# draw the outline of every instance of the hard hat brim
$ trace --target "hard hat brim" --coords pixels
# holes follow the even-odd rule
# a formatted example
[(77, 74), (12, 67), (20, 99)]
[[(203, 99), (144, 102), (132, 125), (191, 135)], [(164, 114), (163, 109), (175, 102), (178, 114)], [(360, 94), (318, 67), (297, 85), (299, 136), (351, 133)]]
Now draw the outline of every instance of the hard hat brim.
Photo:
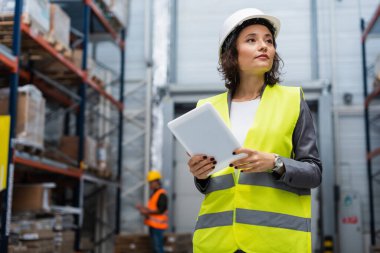
[[(219, 56), (221, 55), (222, 47), (226, 39), (235, 29), (241, 25), (246, 21), (251, 19), (260, 18), (264, 19), (270, 22), (274, 28), (275, 29), (274, 33), (274, 37), (277, 38), (278, 35), (281, 27), (281, 24), (279, 19), (273, 16), (264, 14), (254, 14), (250, 15), (247, 15), (246, 17), (236, 20), (231, 20), (231, 22), (235, 22), (234, 26), (229, 26), (229, 25), (225, 23), (223, 29), (227, 29), (228, 31), (221, 36), (219, 40)], [(232, 14), (227, 20), (230, 18), (234, 19), (233, 15), (235, 14)], [(229, 27), (224, 27), (227, 26)]]

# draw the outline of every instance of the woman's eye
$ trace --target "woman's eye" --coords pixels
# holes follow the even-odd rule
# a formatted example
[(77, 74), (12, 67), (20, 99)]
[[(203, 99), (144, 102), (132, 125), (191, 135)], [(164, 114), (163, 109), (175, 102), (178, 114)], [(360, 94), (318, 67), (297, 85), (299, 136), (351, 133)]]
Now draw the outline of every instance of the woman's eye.
[(247, 41), (248, 43), (252, 43), (256, 41), (253, 39), (248, 39)]
[(273, 44), (273, 40), (271, 39), (269, 39), (268, 38), (267, 43), (272, 44)]

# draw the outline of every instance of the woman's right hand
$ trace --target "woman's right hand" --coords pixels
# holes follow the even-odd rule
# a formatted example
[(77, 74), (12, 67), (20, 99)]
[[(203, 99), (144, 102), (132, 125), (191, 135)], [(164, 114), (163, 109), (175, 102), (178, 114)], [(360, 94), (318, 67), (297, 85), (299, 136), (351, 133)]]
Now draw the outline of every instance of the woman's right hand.
[(217, 161), (215, 161), (214, 157), (212, 157), (204, 155), (195, 155), (189, 158), (188, 164), (190, 171), (197, 179), (204, 179), (208, 178), (208, 173), (210, 173), (215, 167), (215, 163), (216, 165)]

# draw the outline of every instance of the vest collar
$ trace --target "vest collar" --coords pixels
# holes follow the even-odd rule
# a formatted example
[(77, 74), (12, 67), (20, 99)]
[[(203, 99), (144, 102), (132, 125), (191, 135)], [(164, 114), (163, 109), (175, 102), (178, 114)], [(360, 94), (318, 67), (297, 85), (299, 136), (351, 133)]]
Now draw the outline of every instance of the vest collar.
[[(230, 116), (231, 107), (233, 92), (231, 90), (228, 90), (227, 93), (228, 110), (228, 114), (230, 118)], [(264, 83), (263, 87), (262, 88), (260, 93), (260, 97), (262, 97), (262, 96), (267, 85), (267, 84)]]

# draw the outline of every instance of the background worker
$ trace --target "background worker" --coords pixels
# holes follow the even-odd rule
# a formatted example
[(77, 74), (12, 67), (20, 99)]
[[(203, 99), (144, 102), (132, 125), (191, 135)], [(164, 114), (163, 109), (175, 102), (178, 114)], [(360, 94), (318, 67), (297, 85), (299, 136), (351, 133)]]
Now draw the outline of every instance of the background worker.
[(144, 222), (149, 228), (149, 234), (151, 238), (153, 248), (155, 253), (165, 253), (163, 248), (164, 244), (164, 232), (168, 227), (168, 218), (167, 214), (168, 200), (166, 192), (162, 187), (161, 180), (162, 178), (161, 173), (155, 170), (148, 171), (147, 179), (151, 193), (150, 198), (146, 207), (139, 205), (135, 205), (140, 212), (145, 218)]

